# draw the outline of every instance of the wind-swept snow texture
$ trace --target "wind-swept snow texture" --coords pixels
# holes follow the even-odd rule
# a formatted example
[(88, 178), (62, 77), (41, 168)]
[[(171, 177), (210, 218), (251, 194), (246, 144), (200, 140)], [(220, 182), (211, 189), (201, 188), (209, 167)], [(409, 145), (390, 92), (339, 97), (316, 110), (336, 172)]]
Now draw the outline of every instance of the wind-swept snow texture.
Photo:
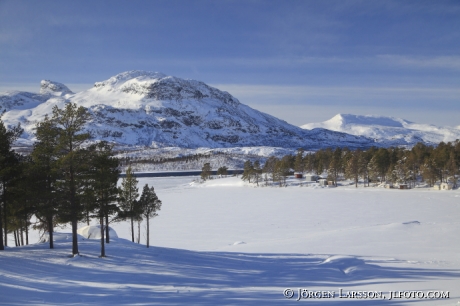
[(253, 146), (264, 146), (315, 149), (326, 147), (345, 146), (353, 148), (371, 146), (375, 142), (368, 138), (320, 129), (307, 131), (245, 105), (228, 93), (209, 86), (199, 81), (183, 79), (158, 73), (139, 71), (130, 71), (116, 75), (103, 82), (96, 82), (92, 89), (74, 94), (64, 85), (56, 82), (42, 81), (40, 95), (24, 92), (7, 92), (0, 95), (0, 105), (7, 111), (3, 119), (7, 125), (14, 125), (20, 122), (25, 131), (18, 144), (31, 145), (34, 139), (33, 132), (36, 122), (43, 119), (46, 114), (50, 114), (54, 106), (63, 107), (65, 103), (72, 102), (85, 107), (91, 112), (92, 119), (88, 126), (96, 140), (106, 140), (122, 145), (139, 145), (151, 147), (179, 147), (188, 148), (207, 147), (211, 148)]
[(308, 130), (318, 128), (322, 128), (334, 131), (346, 133), (358, 136), (364, 136), (372, 139), (384, 146), (406, 146), (410, 147), (419, 142), (427, 144), (436, 145), (442, 141), (446, 142), (453, 141), (460, 139), (460, 131), (459, 127), (442, 127), (426, 124), (418, 124), (403, 119), (390, 117), (367, 115), (366, 116), (346, 114), (339, 114), (326, 121), (318, 123), (311, 123), (300, 126)]
[[(303, 302), (313, 305), (456, 305), (460, 300), (460, 246), (458, 235), (460, 231), (460, 194), (458, 190), (444, 192), (421, 188), (406, 190), (355, 187), (322, 188), (314, 184), (300, 186), (300, 181), (291, 179), (287, 188), (257, 188), (235, 177), (209, 180), (205, 183), (191, 182), (192, 178), (140, 178), (139, 186), (146, 184), (153, 185), (163, 205), (158, 217), (151, 220), (151, 249), (124, 239), (130, 237), (128, 222), (111, 225), (119, 236), (106, 245), (107, 258), (99, 258), (99, 240), (79, 238), (81, 256), (71, 258), (71, 234), (56, 233), (56, 249), (49, 251), (47, 243), (9, 249), (0, 253), (0, 305), (289, 305)], [(407, 291), (419, 292), (438, 291), (449, 291), (449, 299), (399, 298), (389, 300), (389, 291)], [(382, 291), (386, 298), (364, 299), (337, 297), (340, 289), (344, 291)], [(310, 298), (296, 302), (298, 288), (313, 291), (335, 291), (335, 298)], [(282, 294), (286, 288), (294, 289), (295, 297), (287, 300)]]

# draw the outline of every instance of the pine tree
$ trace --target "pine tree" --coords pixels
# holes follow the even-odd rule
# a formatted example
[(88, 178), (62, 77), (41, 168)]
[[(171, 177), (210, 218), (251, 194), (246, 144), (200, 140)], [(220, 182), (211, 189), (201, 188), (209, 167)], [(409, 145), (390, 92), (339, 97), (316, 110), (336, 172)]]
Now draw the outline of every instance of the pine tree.
[(399, 172), (395, 171), (395, 166), (391, 165), (388, 170), (387, 174), (385, 175), (387, 180), (394, 184), (397, 182), (399, 182), (399, 178), (398, 173)]
[(263, 173), (268, 174), (270, 174), (272, 180), (272, 184), (273, 183), (277, 181), (276, 171), (275, 170), (275, 166), (279, 159), (273, 156), (270, 156), (266, 161), (263, 168)]
[(393, 178), (394, 182), (396, 182), (400, 184), (406, 184), (409, 179), (410, 181), (411, 175), (411, 170), (407, 168), (406, 163), (406, 157), (401, 158), (403, 159), (398, 160), (393, 168), (391, 177)]
[(140, 215), (138, 202), (137, 199), (139, 195), (137, 186), (138, 180), (134, 176), (130, 165), (126, 171), (126, 177), (122, 179), (121, 185), (119, 188), (119, 198), (118, 198), (121, 210), (119, 214), (119, 218), (124, 219), (130, 219), (131, 225), (132, 242), (134, 242), (134, 222), (136, 218)]
[(427, 156), (424, 162), (421, 166), (420, 170), (424, 181), (428, 181), (429, 185), (432, 186), (435, 184), (438, 178), (438, 169), (435, 162), (433, 158)]
[(0, 212), (0, 250), (4, 250), (4, 246), (7, 246), (8, 224), (10, 200), (11, 189), (12, 185), (18, 176), (19, 156), (12, 148), (13, 142), (22, 134), (22, 130), (19, 124), (11, 129), (7, 129), (1, 119), (1, 114), (0, 117), (0, 194), (1, 198), (0, 205), (1, 203)]
[(373, 156), (368, 164), (368, 169), (369, 177), (372, 181), (376, 181), (379, 177), (379, 171), (377, 163), (375, 156)]
[(217, 175), (223, 176), (227, 176), (228, 174), (228, 168), (225, 166), (221, 166), (223, 167), (219, 167), (217, 171)]
[(253, 165), (253, 174), (254, 182), (259, 186), (260, 177), (262, 172), (261, 166), (260, 165), (260, 161), (258, 160), (256, 160)]
[(305, 151), (301, 148), (297, 150), (297, 153), (295, 158), (294, 167), (294, 171), (301, 173), (305, 172), (304, 171), (305, 165), (303, 156), (304, 152)]
[(313, 173), (313, 172), (315, 168), (314, 166), (315, 162), (315, 154), (309, 153), (305, 155), (304, 160), (305, 171), (306, 171), (309, 173)]
[[(17, 171), (18, 176), (17, 179), (12, 187), (12, 198), (11, 196), (13, 206), (12, 215), (15, 224), (14, 228), (16, 231), (17, 241), (18, 245), (28, 245), (29, 243), (28, 235), (29, 231), (30, 221), (33, 215), (36, 214), (36, 208), (33, 200), (36, 196), (31, 187), (35, 185), (36, 183), (30, 175), (30, 171), (32, 163), (30, 156), (25, 156), (19, 155), (19, 163)], [(23, 239), (25, 234), (25, 240)]]
[(99, 220), (101, 235), (101, 257), (105, 257), (104, 235), (108, 243), (110, 241), (108, 233), (109, 232), (108, 221), (109, 216), (118, 212), (118, 208), (116, 204), (118, 190), (117, 188), (117, 184), (119, 172), (118, 167), (118, 160), (113, 157), (112, 147), (107, 142), (103, 141), (95, 145), (90, 146), (88, 150), (91, 156), (88, 174), (89, 187), (87, 191), (90, 195), (90, 199), (94, 206), (95, 215)]
[(388, 173), (391, 173), (390, 169), (391, 167), (391, 162), (389, 150), (384, 148), (380, 148), (374, 155), (376, 168), (381, 179), (381, 182), (385, 181)]
[(279, 182), (279, 186), (282, 187), (282, 186), (286, 186), (286, 181), (288, 174), (289, 176), (290, 165), (289, 160), (289, 156), (285, 156), (280, 160), (279, 160), (275, 163), (275, 167), (274, 172)]
[(432, 159), (433, 157), (435, 167), (437, 168), (436, 171), (438, 174), (439, 180), (442, 182), (447, 182), (448, 170), (448, 163), (450, 155), (451, 145), (450, 143), (447, 144), (443, 142), (442, 142), (438, 144), (438, 146), (433, 150), (432, 155)]
[(82, 191), (83, 181), (87, 167), (87, 156), (85, 156), (82, 144), (90, 138), (90, 134), (84, 131), (85, 126), (90, 116), (84, 107), (78, 107), (73, 103), (67, 103), (63, 109), (59, 109), (56, 105), (53, 109), (53, 115), (51, 120), (57, 130), (58, 146), (59, 157), (57, 161), (60, 172), (61, 180), (58, 185), (58, 191), (62, 196), (65, 205), (60, 209), (60, 214), (64, 221), (70, 221), (72, 228), (72, 254), (75, 255), (79, 253), (78, 247), (77, 224), (82, 217), (82, 210), (79, 197)]
[(150, 229), (149, 224), (150, 218), (153, 218), (159, 215), (157, 213), (161, 208), (162, 202), (158, 198), (154, 190), (154, 186), (150, 187), (146, 184), (143, 189), (143, 191), (139, 201), (142, 209), (142, 214), (146, 221), (146, 228), (147, 232), (146, 243), (147, 248), (149, 248), (150, 236)]
[(456, 176), (458, 172), (458, 168), (456, 160), (454, 151), (452, 151), (451, 153), (450, 151), (450, 156), (446, 166), (448, 173), (449, 177), (448, 181), (453, 184), (453, 188), (456, 188), (457, 186), (457, 180)]
[(353, 152), (352, 151), (351, 156), (348, 160), (347, 165), (346, 163), (345, 174), (346, 178), (350, 179), (354, 179), (355, 185), (356, 189), (358, 186), (359, 177), (360, 173), (360, 167), (359, 162), (361, 155), (361, 151), (357, 150)]
[(335, 186), (337, 186), (337, 180), (339, 175), (342, 171), (343, 167), (342, 162), (342, 150), (341, 148), (337, 148), (333, 153), (328, 169), (328, 175), (334, 183)]
[(249, 160), (247, 160), (244, 164), (244, 169), (243, 173), (242, 178), (243, 181), (247, 181), (250, 183), (251, 183), (251, 179), (253, 175), (254, 169), (252, 162)]
[(362, 177), (363, 177), (364, 185), (366, 180), (367, 180), (368, 187), (370, 182), (369, 165), (371, 154), (368, 152), (361, 152), (358, 161), (359, 172)]
[(51, 249), (54, 248), (53, 235), (55, 225), (54, 222), (58, 213), (58, 205), (62, 202), (59, 196), (56, 192), (56, 186), (58, 178), (57, 162), (58, 154), (57, 150), (58, 146), (58, 130), (52, 121), (45, 115), (45, 119), (37, 124), (36, 135), (37, 140), (34, 145), (31, 155), (32, 161), (29, 174), (30, 178), (34, 182), (30, 187), (34, 194), (33, 200), (36, 206), (36, 216), (43, 226), (39, 226), (49, 233), (49, 245)]
[(210, 163), (205, 163), (202, 168), (201, 178), (204, 180), (210, 179), (211, 178), (212, 170)]

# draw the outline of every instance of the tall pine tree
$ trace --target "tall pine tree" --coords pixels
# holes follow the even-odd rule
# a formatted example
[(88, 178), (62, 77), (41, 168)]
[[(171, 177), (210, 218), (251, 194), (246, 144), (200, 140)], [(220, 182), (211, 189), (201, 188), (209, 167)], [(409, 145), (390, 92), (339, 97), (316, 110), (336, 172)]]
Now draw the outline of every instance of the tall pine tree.
[(58, 135), (57, 139), (58, 143), (58, 167), (60, 171), (60, 175), (62, 179), (58, 185), (58, 192), (62, 193), (65, 206), (61, 209), (65, 221), (70, 221), (72, 229), (72, 254), (75, 255), (79, 253), (78, 247), (77, 224), (82, 217), (82, 210), (79, 197), (82, 192), (83, 184), (87, 169), (87, 157), (83, 148), (82, 144), (90, 138), (90, 134), (84, 130), (87, 122), (91, 117), (84, 107), (78, 107), (73, 103), (67, 103), (63, 109), (59, 109), (56, 105), (53, 109), (53, 115), (51, 120), (57, 130)]
[(13, 128), (7, 129), (1, 119), (1, 114), (0, 116), (0, 197), (1, 195), (0, 202), (0, 250), (4, 250), (4, 246), (7, 246), (9, 209), (10, 203), (11, 188), (18, 176), (19, 156), (12, 148), (13, 142), (22, 134), (22, 130), (19, 124)]
[(30, 187), (35, 196), (32, 199), (35, 204), (36, 210), (35, 215), (42, 225), (41, 227), (49, 233), (49, 245), (51, 249), (54, 248), (53, 239), (53, 235), (56, 217), (58, 213), (58, 206), (61, 202), (59, 196), (56, 192), (56, 183), (59, 178), (57, 165), (58, 151), (58, 130), (53, 122), (45, 115), (45, 119), (37, 124), (36, 135), (36, 141), (31, 155), (32, 161), (29, 173), (30, 179), (34, 182)]
[(118, 210), (116, 203), (118, 191), (117, 184), (119, 172), (118, 167), (118, 159), (114, 158), (113, 157), (112, 147), (107, 142), (103, 141), (95, 145), (90, 146), (88, 150), (90, 151), (90, 165), (88, 173), (89, 189), (90, 199), (94, 206), (95, 215), (99, 220), (101, 235), (101, 257), (106, 257), (105, 250), (104, 237), (105, 235), (108, 243), (109, 241), (108, 231), (109, 233), (108, 222), (109, 216), (115, 214)]
[(142, 208), (142, 214), (146, 221), (146, 227), (147, 233), (146, 242), (147, 248), (149, 248), (150, 236), (150, 231), (149, 222), (151, 218), (158, 216), (157, 212), (161, 209), (162, 202), (158, 198), (154, 190), (154, 186), (150, 187), (146, 184), (143, 189), (143, 191), (139, 201)]
[(130, 219), (131, 225), (132, 242), (134, 242), (134, 222), (141, 213), (139, 207), (137, 199), (139, 195), (137, 186), (138, 180), (134, 176), (130, 165), (126, 171), (126, 177), (123, 178), (121, 184), (119, 188), (119, 196), (118, 200), (120, 205), (121, 210), (119, 214), (119, 219)]

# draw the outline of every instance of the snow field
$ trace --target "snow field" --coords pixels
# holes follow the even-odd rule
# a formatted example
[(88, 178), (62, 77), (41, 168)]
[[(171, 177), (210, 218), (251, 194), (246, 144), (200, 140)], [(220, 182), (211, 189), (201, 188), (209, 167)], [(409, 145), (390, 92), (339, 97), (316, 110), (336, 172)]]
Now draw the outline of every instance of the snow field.
[[(154, 187), (163, 205), (158, 217), (151, 220), (151, 249), (124, 240), (130, 238), (129, 224), (125, 222), (111, 225), (119, 237), (106, 247), (108, 258), (98, 259), (99, 245), (98, 240), (80, 240), (81, 257), (69, 258), (71, 241), (67, 234), (58, 234), (55, 250), (48, 250), (45, 244), (10, 249), (0, 254), (0, 305), (21, 305), (26, 303), (34, 305), (184, 305), (278, 305), (294, 303), (299, 289), (336, 291), (340, 290), (383, 291), (387, 299), (308, 299), (308, 304), (349, 305), (397, 305), (406, 304), (439, 305), (457, 305), (460, 300), (460, 243), (457, 236), (460, 231), (460, 190), (442, 192), (429, 189), (391, 190), (380, 188), (349, 187), (329, 188), (291, 186), (287, 187), (254, 187), (235, 177), (210, 180), (202, 184), (193, 181), (192, 177), (139, 178), (139, 190), (146, 183)], [(427, 291), (432, 290), (449, 291), (450, 298), (441, 300), (421, 299), (388, 299), (388, 292), (405, 290)], [(295, 296), (290, 301), (282, 296), (286, 287), (294, 290)], [(144, 243), (144, 232), (140, 240)]]

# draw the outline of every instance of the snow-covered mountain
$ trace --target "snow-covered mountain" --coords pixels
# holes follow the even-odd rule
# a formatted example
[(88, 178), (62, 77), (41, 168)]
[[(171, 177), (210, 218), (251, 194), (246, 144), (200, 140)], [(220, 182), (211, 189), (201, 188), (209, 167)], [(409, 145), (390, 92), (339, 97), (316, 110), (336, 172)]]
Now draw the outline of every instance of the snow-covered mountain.
[(130, 71), (116, 75), (103, 82), (96, 82), (93, 88), (75, 94), (63, 84), (50, 81), (41, 81), (40, 94), (12, 91), (0, 95), (0, 105), (7, 111), (3, 117), (4, 122), (9, 125), (14, 125), (20, 122), (24, 130), (20, 143), (30, 145), (34, 140), (34, 128), (37, 122), (43, 119), (46, 114), (50, 114), (55, 105), (61, 108), (69, 102), (86, 107), (92, 115), (92, 119), (88, 126), (96, 140), (105, 140), (124, 145), (141, 145), (155, 148), (169, 146), (189, 148), (206, 147), (210, 148), (252, 146), (264, 146), (314, 149), (331, 146), (368, 147), (374, 144), (373, 140), (360, 136), (354, 136), (322, 129), (305, 130), (245, 105), (228, 93), (209, 86), (199, 81), (183, 79), (158, 73), (141, 71)]
[(427, 144), (437, 144), (442, 141), (446, 142), (453, 141), (460, 138), (460, 131), (459, 127), (439, 127), (434, 125), (414, 123), (403, 119), (390, 117), (366, 115), (366, 116), (346, 114), (339, 114), (326, 121), (318, 123), (313, 123), (302, 125), (301, 127), (308, 130), (313, 129), (320, 128), (371, 138), (377, 142), (385, 146), (412, 146), (419, 142), (423, 142)]

